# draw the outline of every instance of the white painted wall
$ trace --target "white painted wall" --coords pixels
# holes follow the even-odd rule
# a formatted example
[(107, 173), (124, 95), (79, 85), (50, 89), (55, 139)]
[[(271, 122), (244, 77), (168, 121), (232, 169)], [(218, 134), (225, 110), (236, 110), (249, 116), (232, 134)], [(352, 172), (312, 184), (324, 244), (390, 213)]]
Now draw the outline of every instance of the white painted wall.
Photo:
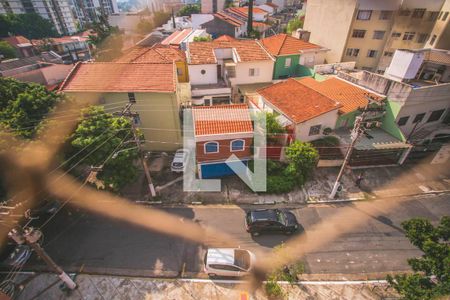
[[(217, 65), (215, 64), (206, 64), (204, 65), (190, 65), (188, 66), (190, 81), (191, 85), (214, 84), (218, 83), (217, 82)], [(207, 71), (206, 72), (205, 74), (201, 74), (202, 69), (203, 70)]]
[(415, 124), (413, 122), (416, 115), (422, 113), (426, 113), (424, 119), (417, 126), (415, 131), (416, 131), (422, 128), (431, 128), (440, 124), (446, 113), (438, 121), (427, 123), (427, 121), (432, 111), (443, 109), (450, 110), (450, 83), (448, 84), (444, 84), (437, 86), (426, 87), (412, 90), (401, 108), (396, 120), (397, 122), (401, 117), (410, 116), (406, 124), (399, 127), (407, 137), (413, 129)]
[(267, 20), (268, 14), (267, 12), (261, 13), (259, 13), (253, 12), (253, 20), (256, 21), (265, 22)]
[(313, 52), (307, 52), (300, 55), (300, 58), (299, 63), (302, 65), (309, 67), (314, 67), (315, 65), (319, 65), (323, 64), (325, 60), (326, 52), (324, 51), (317, 51)]
[(424, 58), (424, 52), (416, 52), (416, 53), (408, 51), (396, 50), (389, 66), (385, 72), (385, 76), (392, 79), (400, 81), (404, 79), (413, 79), (416, 75), (420, 68), (423, 62)]
[[(337, 121), (338, 115), (338, 109), (334, 109), (336, 110), (331, 111), (312, 119), (296, 125), (295, 132), (295, 136), (296, 140), (307, 142), (318, 139), (324, 137), (322, 133), (324, 128), (330, 127), (328, 128), (334, 129)], [(321, 125), (321, 129), (320, 134), (316, 135), (309, 136), (310, 126)]]
[[(263, 60), (265, 61), (240, 62), (236, 64), (236, 78), (230, 78), (231, 85), (233, 86), (241, 84), (246, 84), (266, 82), (271, 82), (272, 80), (274, 61), (270, 60)], [(259, 70), (258, 76), (249, 76), (249, 69), (254, 68)]]

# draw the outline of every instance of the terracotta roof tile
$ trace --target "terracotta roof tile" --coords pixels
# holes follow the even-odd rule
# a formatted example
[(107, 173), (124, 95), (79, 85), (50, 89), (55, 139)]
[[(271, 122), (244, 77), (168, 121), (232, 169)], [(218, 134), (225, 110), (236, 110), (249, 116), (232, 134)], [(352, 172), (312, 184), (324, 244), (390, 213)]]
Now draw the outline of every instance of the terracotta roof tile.
[(342, 106), (339, 110), (340, 113), (345, 114), (354, 111), (359, 108), (364, 108), (368, 103), (366, 96), (368, 94), (381, 101), (383, 98), (366, 90), (339, 78), (334, 77), (323, 81), (317, 81), (311, 78), (307, 78), (299, 79), (298, 81), (303, 84), (331, 99), (340, 103)]
[(231, 42), (229, 41), (233, 41), (237, 40), (235, 38), (228, 35), (223, 35), (219, 37), (214, 40), (215, 41), (226, 41)]
[(114, 62), (106, 63), (97, 62), (93, 63), (78, 63), (72, 70), (61, 86), (59, 91), (84, 92), (90, 91), (101, 92), (174, 92), (176, 79), (173, 64), (155, 64), (133, 63), (118, 63)]
[(246, 133), (253, 132), (252, 122), (247, 104), (237, 104), (234, 105), (204, 106), (192, 107), (195, 132), (196, 136), (225, 134), (230, 133)]
[(272, 59), (262, 46), (255, 40), (236, 40), (232, 41), (222, 41), (200, 42), (189, 43), (188, 52), (188, 60), (189, 64), (216, 64), (216, 58), (214, 53), (214, 49), (234, 48), (238, 55), (241, 62), (250, 61), (268, 60)]
[(162, 41), (161, 44), (166, 45), (179, 45), (185, 38), (191, 34), (193, 30), (190, 28), (188, 29), (184, 29), (180, 31), (176, 31)]
[(314, 118), (328, 112), (339, 108), (341, 105), (325, 96), (306, 86), (294, 79), (289, 79), (287, 80), (256, 91), (266, 100), (295, 123), (301, 123)]
[(243, 25), (244, 23), (244, 22), (234, 17), (222, 12), (220, 12), (215, 14), (214, 13), (214, 17), (218, 18), (236, 27), (239, 27)]
[(278, 34), (276, 35), (262, 39), (262, 43), (267, 50), (273, 55), (285, 55), (300, 54), (302, 50), (317, 49), (321, 49), (322, 47), (318, 45), (307, 42), (296, 38), (286, 34)]
[(174, 61), (186, 61), (186, 58), (184, 52), (178, 49), (172, 47), (168, 45), (155, 44), (151, 47), (136, 46), (132, 48), (126, 53), (121, 57), (116, 60), (116, 62), (122, 62), (145, 63), (171, 63)]
[[(238, 13), (245, 15), (243, 14), (248, 15), (248, 7), (233, 7), (228, 9), (233, 12), (240, 12)], [(257, 7), (253, 7), (253, 13), (267, 14), (267, 11), (264, 10)]]

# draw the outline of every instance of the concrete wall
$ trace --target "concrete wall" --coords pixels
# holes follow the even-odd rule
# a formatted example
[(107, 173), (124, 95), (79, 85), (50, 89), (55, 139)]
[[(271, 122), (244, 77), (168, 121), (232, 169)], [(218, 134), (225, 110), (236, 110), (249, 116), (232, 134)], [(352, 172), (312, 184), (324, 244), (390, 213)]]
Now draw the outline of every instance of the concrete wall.
[(319, 51), (311, 52), (313, 51), (309, 52), (306, 52), (302, 54), (301, 54), (299, 63), (304, 66), (312, 68), (316, 65), (324, 63), (326, 55), (326, 51)]
[[(217, 79), (217, 65), (215, 64), (209, 64), (207, 65), (188, 65), (190, 81), (191, 85), (216, 84), (218, 82)], [(200, 73), (203, 69), (206, 73), (204, 74)]]
[[(224, 9), (225, 1), (226, 0), (201, 0), (201, 11), (203, 14), (208, 13), (213, 13), (221, 11)], [(217, 4), (217, 9), (215, 12), (213, 9), (213, 2), (216, 2)]]
[(405, 79), (411, 79), (415, 78), (423, 62), (424, 58), (424, 52), (418, 52), (416, 53), (408, 51), (396, 50), (390, 65), (386, 70), (385, 75), (386, 77), (401, 81)]
[[(326, 113), (312, 119), (296, 125), (295, 130), (295, 136), (296, 140), (307, 142), (318, 139), (324, 137), (322, 133), (324, 129), (328, 127), (332, 129), (335, 128), (338, 116), (338, 111), (337, 109)], [(317, 125), (321, 125), (320, 135), (313, 135), (309, 136), (309, 131), (311, 126), (315, 126)]]
[[(138, 126), (144, 135), (146, 141), (143, 147), (144, 149), (154, 151), (173, 151), (182, 147), (182, 142), (180, 121), (179, 114), (179, 105), (177, 97), (175, 93), (135, 93), (136, 103), (131, 110), (139, 113), (141, 124)], [(83, 92), (66, 92), (67, 95), (83, 103), (98, 104), (96, 105), (118, 103), (117, 105), (109, 105), (109, 107), (115, 107), (110, 112), (121, 110), (117, 106), (128, 103), (128, 97), (127, 93), (105, 93)]]
[(327, 63), (340, 62), (345, 49), (348, 34), (353, 18), (356, 7), (357, 0), (309, 0), (306, 10), (304, 29), (311, 32), (310, 38), (310, 42), (317, 44), (330, 49), (326, 55), (326, 59)]

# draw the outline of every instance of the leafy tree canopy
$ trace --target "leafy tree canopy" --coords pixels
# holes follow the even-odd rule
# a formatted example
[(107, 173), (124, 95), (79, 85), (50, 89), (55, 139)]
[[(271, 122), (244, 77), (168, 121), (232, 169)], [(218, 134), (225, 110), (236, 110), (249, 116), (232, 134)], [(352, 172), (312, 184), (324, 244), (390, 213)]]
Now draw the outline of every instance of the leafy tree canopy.
[[(105, 112), (103, 107), (97, 106), (93, 106), (82, 111), (82, 118), (79, 124), (71, 138), (70, 144), (73, 149), (68, 154), (79, 153), (77, 157), (86, 157), (83, 164), (97, 166), (103, 165), (102, 171), (98, 174), (97, 178), (104, 181), (106, 187), (114, 191), (118, 191), (125, 185), (135, 179), (137, 172), (134, 162), (138, 157), (138, 152), (134, 144), (123, 143), (133, 138), (130, 120), (123, 117), (116, 117), (109, 113)], [(117, 156), (112, 154), (117, 152)]]
[(299, 185), (303, 185), (306, 181), (311, 172), (314, 168), (319, 158), (318, 151), (314, 148), (312, 144), (298, 141), (294, 141), (286, 150), (286, 157), (288, 158), (289, 164), (285, 171), (285, 175), (289, 175), (296, 179), (296, 180)]
[(43, 18), (39, 15), (35, 13), (28, 13), (24, 14), (12, 14), (0, 15), (0, 37), (6, 37), (10, 35), (22, 35), (30, 39), (39, 39), (47, 37), (55, 37), (59, 36), (58, 32), (57, 32), (52, 23), (48, 20)]
[(4, 59), (16, 58), (16, 52), (14, 48), (5, 41), (0, 41), (0, 55), (2, 55)]
[(25, 138), (32, 138), (41, 126), (41, 122), (48, 113), (52, 110), (56, 103), (62, 100), (61, 96), (49, 91), (42, 85), (31, 83), (20, 82), (12, 78), (4, 77), (0, 77), (0, 126), (14, 131), (18, 136)]
[(411, 219), (402, 223), (404, 229), (409, 240), (424, 253), (421, 258), (413, 258), (408, 260), (408, 264), (412, 267), (414, 273), (391, 276), (387, 277), (388, 282), (401, 294), (407, 299), (415, 300), (436, 299), (450, 295), (450, 246), (449, 242), (450, 234), (450, 217), (447, 216), (442, 218), (438, 226), (433, 226), (428, 220), (420, 218)]
[(286, 30), (288, 34), (290, 34), (298, 29), (303, 27), (303, 20), (296, 16), (294, 19), (292, 19), (288, 22)]
[(208, 37), (194, 37), (194, 42), (199, 42), (212, 41), (212, 39), (209, 35)]
[(179, 16), (189, 16), (192, 14), (197, 14), (201, 12), (201, 6), (198, 4), (189, 4), (185, 6), (184, 6), (179, 10), (178, 15)]

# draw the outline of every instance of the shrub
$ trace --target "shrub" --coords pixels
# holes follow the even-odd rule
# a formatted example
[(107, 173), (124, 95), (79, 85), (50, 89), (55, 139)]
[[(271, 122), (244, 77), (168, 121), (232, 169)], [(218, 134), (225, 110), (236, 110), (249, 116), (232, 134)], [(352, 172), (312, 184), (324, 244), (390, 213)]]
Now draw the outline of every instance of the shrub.
[(291, 191), (292, 191), (295, 186), (295, 183), (293, 179), (280, 175), (268, 175), (267, 178), (267, 193), (279, 194), (283, 193), (287, 193)]
[(282, 299), (284, 298), (284, 294), (282, 289), (280, 285), (278, 284), (276, 280), (272, 279), (265, 284), (265, 290), (270, 299)]

